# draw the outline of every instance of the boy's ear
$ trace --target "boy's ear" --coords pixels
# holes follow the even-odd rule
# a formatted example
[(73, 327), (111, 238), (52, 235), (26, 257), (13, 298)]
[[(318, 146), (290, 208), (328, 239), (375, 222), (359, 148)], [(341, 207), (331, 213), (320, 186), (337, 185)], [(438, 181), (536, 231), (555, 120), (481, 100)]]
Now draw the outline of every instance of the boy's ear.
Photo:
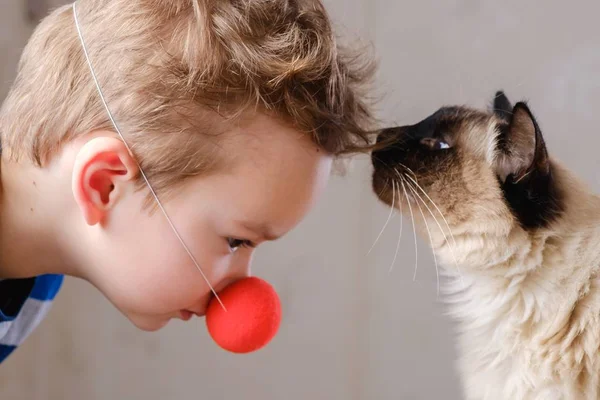
[(126, 188), (139, 172), (137, 164), (122, 141), (112, 137), (96, 137), (85, 143), (77, 154), (72, 172), (72, 188), (75, 199), (83, 215), (86, 222), (90, 225), (101, 223), (107, 213), (115, 204)]

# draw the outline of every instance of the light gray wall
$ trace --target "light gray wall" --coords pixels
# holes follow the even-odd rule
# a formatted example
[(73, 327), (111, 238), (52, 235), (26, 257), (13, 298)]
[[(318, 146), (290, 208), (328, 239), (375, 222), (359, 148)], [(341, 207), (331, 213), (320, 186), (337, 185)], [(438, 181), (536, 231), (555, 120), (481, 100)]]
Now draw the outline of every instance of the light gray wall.
[[(323, 201), (299, 228), (282, 241), (265, 246), (255, 258), (254, 273), (271, 281), (281, 294), (285, 317), (278, 337), (267, 349), (249, 356), (233, 356), (214, 348), (201, 321), (184, 324), (176, 322), (159, 333), (148, 334), (134, 330), (90, 285), (69, 279), (50, 316), (24, 346), (0, 367), (0, 399), (54, 400), (97, 399), (290, 399), (362, 400), (367, 399), (461, 399), (453, 362), (456, 356), (450, 321), (444, 317), (444, 308), (436, 296), (436, 278), (433, 260), (424, 241), (418, 240), (418, 276), (414, 282), (415, 248), (410, 221), (405, 218), (398, 259), (392, 272), (388, 272), (399, 234), (399, 217), (394, 217), (369, 257), (367, 253), (389, 213), (370, 193), (368, 159), (358, 158), (345, 178), (334, 178)], [(408, 123), (417, 121), (442, 105), (456, 102), (485, 107), (496, 89), (504, 88), (513, 100), (528, 99), (544, 130), (550, 150), (596, 188), (600, 182), (595, 173), (600, 162), (596, 154), (598, 120), (593, 110), (600, 105), (600, 26), (596, 23), (599, 7), (595, 1), (479, 1), (471, 0), (441, 1), (329, 0), (325, 2), (345, 35), (361, 36), (372, 41), (381, 61), (378, 85), (383, 96), (379, 114), (386, 123)], [(20, 15), (21, 0), (0, 0), (0, 96), (4, 95), (20, 50), (30, 31)]]

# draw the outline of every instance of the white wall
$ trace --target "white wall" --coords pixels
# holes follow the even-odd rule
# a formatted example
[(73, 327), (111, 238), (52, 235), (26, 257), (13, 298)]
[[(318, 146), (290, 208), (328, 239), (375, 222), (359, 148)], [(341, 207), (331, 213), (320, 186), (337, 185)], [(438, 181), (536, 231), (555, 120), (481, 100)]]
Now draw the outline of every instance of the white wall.
[[(437, 297), (434, 264), (424, 241), (418, 240), (418, 277), (414, 283), (415, 249), (410, 221), (405, 218), (399, 256), (392, 274), (388, 273), (399, 235), (399, 217), (393, 219), (370, 256), (366, 255), (389, 212), (375, 200), (370, 190), (368, 159), (359, 158), (346, 178), (334, 178), (323, 201), (301, 226), (282, 241), (264, 247), (255, 258), (254, 273), (274, 283), (284, 301), (284, 320), (278, 337), (267, 349), (249, 356), (233, 356), (216, 349), (200, 321), (185, 324), (176, 322), (159, 333), (148, 334), (136, 331), (89, 285), (69, 279), (50, 316), (21, 349), (0, 367), (0, 399), (32, 400), (205, 398), (210, 399), (325, 399), (329, 400), (398, 399), (460, 399), (459, 387), (452, 363), (455, 358), (451, 326)], [(447, 102), (486, 106), (495, 90), (503, 87), (514, 100), (527, 98), (539, 118), (550, 150), (598, 188), (597, 121), (593, 111), (600, 105), (600, 26), (596, 23), (599, 7), (595, 1), (504, 2), (460, 0), (449, 2), (434, 1), (330, 0), (325, 2), (346, 33), (373, 40), (381, 62), (379, 85), (385, 95), (379, 114), (385, 122), (413, 123)], [(21, 0), (0, 0), (0, 77), (4, 83), (11, 78), (18, 52), (29, 32), (18, 11)], [(7, 87), (0, 83), (0, 95), (4, 95)]]

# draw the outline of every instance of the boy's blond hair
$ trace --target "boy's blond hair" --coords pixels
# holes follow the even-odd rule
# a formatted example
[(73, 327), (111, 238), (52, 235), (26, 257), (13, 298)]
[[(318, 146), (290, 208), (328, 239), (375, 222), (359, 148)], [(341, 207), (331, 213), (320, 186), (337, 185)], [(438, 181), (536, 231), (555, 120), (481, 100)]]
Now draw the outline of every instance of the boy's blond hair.
[[(207, 172), (219, 164), (215, 143), (218, 134), (238, 117), (257, 109), (269, 113), (306, 132), (326, 152), (337, 155), (369, 149), (370, 113), (360, 91), (373, 69), (373, 64), (360, 55), (351, 59), (342, 54), (323, 5), (317, 0), (79, 0), (77, 4), (78, 17), (91, 61), (109, 106), (141, 166), (157, 191), (182, 181), (185, 177)], [(71, 5), (56, 10), (41, 22), (26, 47), (19, 65), (18, 76), (0, 112), (0, 127), (3, 151), (13, 159), (27, 158), (41, 167), (67, 142), (81, 134), (103, 129), (114, 130), (102, 105), (85, 59), (76, 29)]]

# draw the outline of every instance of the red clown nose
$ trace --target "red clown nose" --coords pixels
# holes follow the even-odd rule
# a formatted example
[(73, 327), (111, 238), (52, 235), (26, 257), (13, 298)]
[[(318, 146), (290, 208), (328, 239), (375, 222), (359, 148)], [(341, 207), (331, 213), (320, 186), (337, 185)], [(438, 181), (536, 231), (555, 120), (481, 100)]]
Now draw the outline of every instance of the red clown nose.
[(254, 277), (249, 277), (235, 282), (224, 289), (218, 294), (225, 308), (223, 308), (217, 299), (213, 297), (208, 306), (205, 319), (208, 331), (213, 340), (222, 348), (233, 353), (247, 353), (255, 351), (263, 347), (271, 341), (278, 331), (281, 319), (281, 307), (279, 297), (271, 285), (264, 280)]

